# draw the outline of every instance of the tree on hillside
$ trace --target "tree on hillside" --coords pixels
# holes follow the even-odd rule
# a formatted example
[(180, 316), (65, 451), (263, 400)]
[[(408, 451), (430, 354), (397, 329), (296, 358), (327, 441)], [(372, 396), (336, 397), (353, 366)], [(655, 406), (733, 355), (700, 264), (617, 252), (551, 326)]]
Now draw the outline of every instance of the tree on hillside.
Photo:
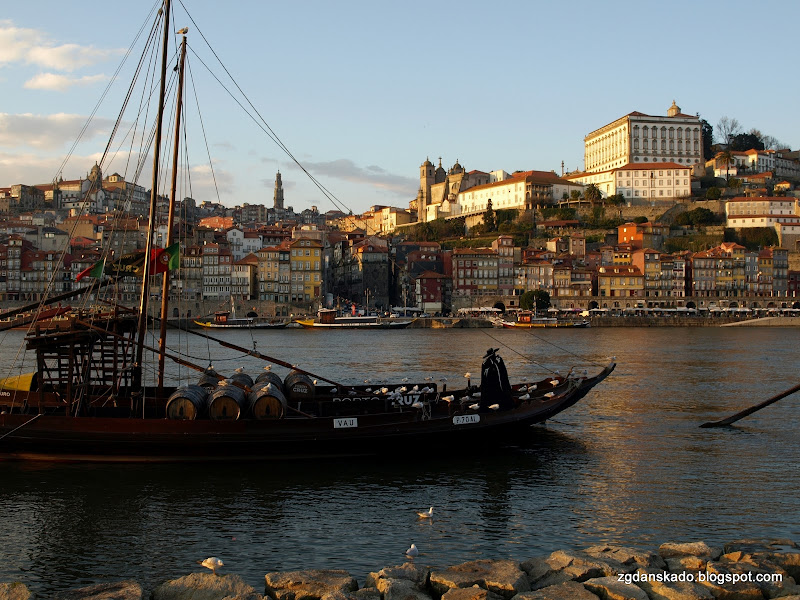
[(746, 151), (752, 149), (759, 150), (764, 150), (765, 148), (759, 132), (756, 130), (752, 130), (748, 133), (739, 133), (731, 138), (730, 150), (739, 151)]
[(727, 149), (717, 155), (717, 162), (725, 166), (726, 172), (726, 182), (728, 182), (730, 178), (729, 171), (731, 166), (735, 161), (732, 151), (729, 149)]
[(496, 224), (495, 215), (494, 211), (492, 207), (492, 201), (490, 198), (487, 203), (487, 207), (484, 213), (484, 217), (483, 222), (485, 232), (492, 232), (496, 230)]
[(594, 184), (589, 184), (584, 191), (584, 198), (593, 204), (599, 203), (602, 198), (602, 194), (599, 188)]
[(732, 141), (734, 137), (742, 132), (739, 122), (734, 117), (733, 119), (726, 116), (723, 116), (719, 121), (717, 125), (718, 142), (725, 145), (726, 149), (730, 150)]
[(718, 200), (721, 196), (721, 190), (717, 187), (714, 186), (709, 188), (706, 192), (706, 199), (711, 200)]
[(581, 194), (579, 190), (573, 190), (570, 192), (570, 196), (571, 200), (576, 201), (580, 199)]

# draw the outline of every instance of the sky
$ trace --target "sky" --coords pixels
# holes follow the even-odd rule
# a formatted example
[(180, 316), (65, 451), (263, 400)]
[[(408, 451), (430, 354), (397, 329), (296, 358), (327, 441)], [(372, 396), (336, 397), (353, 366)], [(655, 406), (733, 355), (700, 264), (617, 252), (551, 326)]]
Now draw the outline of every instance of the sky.
[[(745, 132), (755, 128), (794, 149), (800, 148), (800, 123), (797, 116), (798, 82), (794, 75), (796, 23), (800, 22), (800, 2), (767, 0), (763, 3), (692, 1), (653, 2), (539, 1), (381, 2), (173, 0), (172, 32), (188, 25), (189, 62), (186, 113), (188, 154), (183, 159), (192, 177), (181, 182), (179, 194), (223, 204), (271, 204), (276, 173), (281, 171), (286, 205), (300, 211), (315, 205), (321, 212), (337, 209), (359, 213), (379, 204), (407, 208), (419, 188), (419, 166), (427, 159), (448, 169), (458, 160), (467, 171), (524, 170), (582, 170), (584, 136), (633, 111), (663, 116), (674, 99), (687, 114), (698, 114), (716, 128), (721, 117), (736, 118)], [(142, 46), (138, 45), (62, 169), (63, 162), (140, 28), (150, 22), (155, 1), (33, 0), (5, 5), (0, 22), (0, 187), (82, 177), (101, 157)], [(203, 65), (224, 77), (209, 45), (278, 139), (330, 194), (323, 194), (279, 146), (247, 117)], [(133, 180), (129, 146), (115, 142), (113, 160), (102, 169)], [(135, 116), (126, 114), (120, 131), (127, 131)], [(150, 188), (149, 165), (141, 184)]]

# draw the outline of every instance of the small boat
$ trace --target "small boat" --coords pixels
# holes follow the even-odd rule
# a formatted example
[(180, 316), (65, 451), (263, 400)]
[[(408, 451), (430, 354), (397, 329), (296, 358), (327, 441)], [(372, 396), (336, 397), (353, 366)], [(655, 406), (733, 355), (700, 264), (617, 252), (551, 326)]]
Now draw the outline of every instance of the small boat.
[(295, 319), (295, 322), (306, 328), (317, 328), (340, 329), (346, 328), (355, 329), (400, 329), (408, 327), (415, 319), (401, 319), (394, 316), (385, 318), (374, 316), (360, 316), (356, 315), (346, 316), (337, 316), (338, 311), (334, 309), (320, 309), (318, 312), (318, 319)]
[(11, 329), (27, 329), (34, 325), (47, 327), (53, 321), (57, 321), (64, 320), (68, 314), (72, 311), (72, 307), (68, 305), (64, 306), (59, 306), (51, 308), (46, 308), (18, 313), (15, 311), (9, 311), (4, 314), (0, 315), (0, 331)]
[(565, 328), (586, 328), (590, 326), (590, 322), (585, 319), (577, 320), (561, 319), (554, 317), (542, 317), (536, 316), (532, 311), (523, 311), (517, 314), (516, 320), (510, 321), (502, 319), (496, 320), (500, 327), (507, 328), (554, 328), (558, 327)]
[(214, 313), (213, 320), (194, 320), (195, 324), (205, 328), (220, 329), (271, 329), (284, 328), (288, 322), (278, 319), (266, 319), (251, 315), (244, 317), (237, 317), (233, 297), (231, 297), (231, 309), (228, 311), (217, 311)]

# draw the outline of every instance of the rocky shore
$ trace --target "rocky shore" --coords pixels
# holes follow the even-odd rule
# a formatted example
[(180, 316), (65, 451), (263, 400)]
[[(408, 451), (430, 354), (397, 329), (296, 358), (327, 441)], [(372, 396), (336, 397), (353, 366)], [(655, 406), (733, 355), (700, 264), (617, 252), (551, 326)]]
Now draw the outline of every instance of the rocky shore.
[[(523, 560), (477, 560), (448, 567), (432, 569), (423, 565), (422, 557), (369, 574), (362, 586), (345, 570), (316, 570), (266, 573), (263, 594), (247, 584), (235, 573), (193, 573), (158, 585), (149, 596), (153, 600), (568, 600), (752, 600), (775, 598), (800, 600), (800, 587), (795, 582), (800, 576), (800, 547), (791, 540), (738, 540), (719, 547), (708, 546), (705, 542), (664, 543), (655, 551), (616, 546), (596, 546), (578, 551), (557, 550), (549, 555)], [(54, 600), (144, 600), (143, 588), (138, 582), (128, 581), (104, 583), (54, 594)], [(23, 582), (0, 583), (0, 600), (30, 600), (36, 598)]]

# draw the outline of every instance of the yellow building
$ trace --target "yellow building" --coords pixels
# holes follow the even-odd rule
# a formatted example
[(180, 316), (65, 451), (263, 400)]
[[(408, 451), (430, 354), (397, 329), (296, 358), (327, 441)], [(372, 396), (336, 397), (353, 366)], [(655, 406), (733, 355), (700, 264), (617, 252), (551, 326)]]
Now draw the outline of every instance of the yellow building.
[(323, 293), (322, 286), (322, 243), (316, 239), (300, 238), (289, 243), (290, 253), (290, 302), (298, 304), (308, 304), (318, 301)]
[(598, 291), (600, 296), (604, 298), (631, 298), (644, 296), (644, 277), (640, 270), (636, 267), (628, 265), (609, 265), (600, 267), (598, 274)]

